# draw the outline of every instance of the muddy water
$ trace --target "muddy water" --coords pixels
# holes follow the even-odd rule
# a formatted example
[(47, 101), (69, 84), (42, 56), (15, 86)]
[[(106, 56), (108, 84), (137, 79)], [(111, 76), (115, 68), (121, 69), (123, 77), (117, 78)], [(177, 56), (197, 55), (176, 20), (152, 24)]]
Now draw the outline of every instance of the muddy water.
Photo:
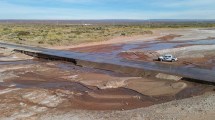
[[(201, 68), (202, 69), (211, 70), (213, 73), (215, 70), (215, 65), (213, 61), (214, 57), (207, 58), (202, 64), (198, 60), (197, 62), (199, 63), (193, 63), (190, 61), (191, 63), (185, 61), (181, 64), (180, 63), (175, 65), (175, 67), (173, 64), (169, 65), (160, 63), (154, 63), (149, 61), (147, 57), (148, 56), (140, 55), (136, 55), (137, 53), (129, 55), (122, 55), (120, 54), (124, 51), (136, 50), (141, 51), (153, 51), (165, 49), (169, 49), (183, 46), (202, 45), (213, 45), (215, 44), (215, 40), (213, 39), (209, 39), (207, 40), (197, 40), (177, 41), (162, 41), (158, 40), (146, 42), (137, 42), (124, 44), (120, 44), (111, 46), (111, 45), (105, 46), (107, 45), (101, 45), (96, 49), (94, 49), (94, 47), (95, 46), (90, 47), (86, 47), (73, 49), (69, 49), (72, 51), (88, 53), (91, 55), (95, 56), (98, 58), (114, 61), (114, 63), (119, 64), (121, 64), (122, 61), (126, 63), (127, 64), (138, 63), (143, 65), (143, 67), (155, 70), (162, 71), (166, 71), (163, 69), (167, 69), (168, 72), (173, 71), (177, 73), (181, 73), (182, 72), (179, 67), (177, 70), (177, 66), (183, 66), (185, 68), (191, 68), (199, 69), (199, 72)], [(102, 48), (109, 49), (109, 51), (103, 51), (99, 52), (101, 47)], [(185, 71), (189, 72), (194, 70), (183, 70), (183, 75)], [(117, 46), (117, 49), (113, 49), (112, 50), (113, 46)], [(214, 81), (213, 77), (211, 77), (211, 81)], [(92, 49), (95, 51), (89, 51)], [(136, 60), (140, 61), (142, 62), (137, 62)], [(196, 73), (195, 76), (197, 75)], [(203, 76), (205, 75), (200, 75)]]
[[(58, 94), (64, 94), (65, 90), (67, 94), (63, 97), (69, 100), (62, 105), (57, 107), (59, 108), (70, 109), (76, 109), (99, 110), (123, 110), (132, 109), (151, 106), (151, 105), (163, 103), (168, 102), (173, 100), (177, 100), (195, 96), (200, 95), (213, 90), (213, 87), (205, 85), (204, 85), (189, 83), (191, 85), (180, 92), (174, 95), (154, 96), (149, 96), (142, 94), (130, 89), (125, 88), (105, 89), (99, 89), (96, 87), (83, 85), (83, 84), (75, 82), (61, 81), (63, 80), (57, 81), (37, 81), (25, 80), (23, 81), (21, 77), (20, 79), (16, 80), (9, 81), (16, 86), (13, 87), (17, 88), (28, 89), (32, 88), (37, 89), (47, 89), (53, 91), (53, 93)], [(36, 77), (38, 76), (33, 76)]]
[[(148, 71), (152, 73), (161, 72), (176, 75), (194, 79), (206, 81), (210, 82), (214, 82), (215, 72), (214, 74), (215, 71), (196, 68), (188, 68), (183, 66), (167, 65), (169, 66), (161, 65), (161, 63), (149, 62), (130, 61), (125, 59), (121, 57), (110, 56), (106, 54), (100, 53), (102, 54), (84, 52), (84, 53), (68, 51), (62, 51), (49, 49), (32, 47), (26, 46), (14, 45), (3, 43), (0, 44), (2, 47), (6, 47), (13, 48), (20, 52), (25, 52), (25, 53), (33, 56), (35, 55), (42, 58), (58, 60), (63, 60), (72, 62), (82, 66), (92, 67), (95, 68), (108, 70), (123, 73), (132, 74), (136, 76), (143, 76), (148, 75)], [(128, 71), (132, 69), (136, 72), (134, 72)], [(128, 48), (130, 47), (125, 47)]]
[[(197, 45), (215, 45), (215, 40), (211, 39), (207, 40), (197, 40), (179, 41), (162, 41), (158, 40), (145, 42), (138, 42), (123, 44), (105, 45), (101, 45), (86, 47), (70, 49), (72, 51), (86, 53), (99, 59), (113, 60), (117, 62), (118, 61), (125, 61), (126, 57), (129, 57), (129, 60), (133, 60), (140, 59), (139, 57), (143, 57), (142, 59), (143, 59), (147, 61), (144, 55), (137, 57), (136, 55), (122, 55), (122, 52), (130, 51), (134, 50), (143, 51), (155, 51), (159, 50), (168, 49), (179, 47)], [(184, 65), (185, 67), (189, 67), (193, 68), (197, 67), (198, 69), (198, 66), (190, 65)], [(214, 60), (210, 59), (209, 60), (205, 62), (210, 63), (212, 62), (209, 62)], [(142, 63), (148, 66), (151, 66), (146, 64), (149, 64), (145, 62)], [(201, 67), (199, 68), (203, 68), (207, 69), (207, 67)], [(215, 70), (213, 68), (209, 70)]]
[[(134, 49), (151, 50), (151, 51), (158, 50), (174, 48), (174, 47), (188, 45), (215, 45), (215, 40), (211, 39), (212, 40), (195, 40), (179, 41), (155, 41), (157, 40), (152, 41), (140, 42), (136, 42), (124, 44), (106, 45), (99, 45), (95, 46), (87, 47), (76, 48), (70, 49), (72, 51), (88, 53), (98, 53), (96, 54), (103, 53), (103, 54), (105, 53), (108, 55), (116, 55), (123, 51), (134, 50)], [(110, 54), (107, 54), (108, 53)]]
[[(31, 64), (35, 65), (43, 66), (35, 70), (33, 70), (34, 66), (31, 68), (33, 71), (25, 72), (26, 69), (21, 70), (17, 70), (9, 71), (7, 72), (15, 72), (18, 77), (8, 79), (4, 82), (0, 84), (0, 91), (8, 88), (12, 88), (24, 90), (33, 89), (36, 91), (42, 89), (48, 90), (51, 94), (59, 96), (67, 100), (62, 103), (55, 108), (60, 109), (67, 109), (102, 110), (125, 110), (146, 107), (156, 104), (164, 103), (172, 100), (181, 99), (203, 94), (208, 91), (212, 91), (214, 87), (213, 86), (205, 85), (195, 83), (185, 82), (188, 86), (179, 92), (175, 94), (171, 94), (151, 96), (138, 92), (134, 89), (131, 89), (123, 87), (103, 89), (99, 89), (96, 84), (92, 85), (86, 85), (80, 82), (64, 79), (69, 75), (80, 75), (80, 80), (86, 79), (86, 81), (95, 81), (91, 78), (96, 78), (100, 77), (101, 82), (107, 74), (113, 76), (121, 77), (125, 77), (128, 75), (119, 74), (108, 71), (102, 70), (98, 70), (91, 68), (84, 68), (72, 65), (72, 64), (64, 62), (65, 63), (57, 62), (52, 62), (44, 60), (33, 60), (38, 61)], [(83, 73), (89, 74), (87, 78), (83, 78), (85, 77), (80, 74)], [(15, 66), (19, 64), (16, 62)], [(98, 74), (100, 76), (94, 76)], [(147, 87), (146, 85), (141, 87)], [(110, 80), (109, 78), (106, 80)], [(13, 93), (16, 94), (16, 92)]]
[[(147, 78), (132, 78), (127, 74), (121, 74), (109, 71), (90, 68), (86, 68), (78, 66), (65, 62), (52, 62), (48, 60), (34, 59), (32, 60), (27, 60), (8, 62), (0, 62), (0, 66), (2, 71), (0, 74), (9, 75), (13, 74), (12, 76), (4, 79), (0, 84), (0, 105), (3, 104), (6, 106), (15, 105), (15, 108), (21, 110), (20, 105), (24, 104), (27, 108), (30, 105), (50, 108), (56, 110), (71, 110), (75, 109), (90, 110), (126, 110), (140, 108), (171, 101), (195, 96), (204, 94), (207, 92), (213, 92), (214, 86), (207, 85), (183, 81), (170, 81), (154, 79), (150, 80)], [(110, 83), (121, 83), (118, 81), (124, 81), (123, 85), (119, 84), (120, 85), (114, 88), (101, 88), (97, 86), (104, 86), (111, 85)], [(164, 86), (158, 91), (164, 91), (166, 94), (159, 92), (155, 95), (149, 94), (149, 90), (153, 91), (162, 85)], [(139, 46), (137, 44), (132, 46), (122, 48), (126, 50), (132, 49)], [(183, 83), (184, 87), (175, 90), (179, 86), (173, 86), (178, 84), (176, 83)], [(13, 108), (9, 108), (4, 111), (11, 111), (13, 114)], [(10, 66), (17, 69), (6, 69)], [(146, 91), (141, 92), (141, 88), (145, 88)], [(176, 92), (167, 92), (174, 89)], [(118, 48), (113, 50), (118, 52)], [(50, 104), (56, 102), (56, 105)], [(132, 88), (128, 86), (132, 84)], [(21, 67), (25, 65), (25, 67)]]
[[(121, 61), (124, 57), (127, 58), (127, 57), (131, 60), (142, 59), (146, 61), (147, 57), (148, 56), (141, 55), (135, 56), (137, 55), (121, 55), (122, 51), (136, 50), (137, 49), (139, 51), (155, 51), (159, 50), (175, 48), (180, 47), (196, 45), (215, 45), (215, 40), (211, 39), (207, 40), (199, 40), (181, 41), (183, 42), (177, 41), (157, 41), (138, 43), (133, 43), (123, 44), (121, 45), (121, 49), (109, 51), (109, 53), (102, 53), (106, 56), (110, 56), (113, 58), (121, 59)], [(200, 68), (212, 70), (214, 71), (215, 65), (213, 61), (214, 61), (214, 57), (208, 57), (203, 63), (191, 64), (186, 65), (184, 64), (182, 65), (188, 68)], [(102, 46), (104, 47), (108, 48), (108, 46)], [(100, 54), (101, 57), (102, 55), (102, 54)]]
[[(61, 95), (65, 91), (67, 91), (67, 94), (63, 97), (69, 100), (68, 101), (64, 106), (68, 106), (65, 108), (70, 109), (79, 109), (98, 110), (112, 110), (131, 109), (145, 107), (155, 104), (153, 99), (151, 97), (140, 94), (132, 90), (126, 89), (125, 88), (109, 89), (101, 90), (91, 86), (84, 86), (83, 84), (72, 82), (42, 82), (29, 81), (24, 83), (20, 81), (14, 81), (12, 82), (16, 84), (16, 87), (27, 88), (38, 88), (49, 89), (53, 91), (57, 94), (61, 93)], [(68, 95), (68, 90), (71, 93), (69, 94)], [(59, 106), (59, 108), (62, 108), (62, 106)]]
[[(20, 65), (30, 65), (30, 67), (26, 69), (10, 70), (6, 72), (15, 73), (16, 77), (8, 78), (4, 82), (0, 83), (0, 90), (4, 90), (8, 88), (13, 88), (17, 89), (26, 90), (33, 89), (32, 93), (38, 90), (42, 89), (48, 90), (51, 94), (59, 96), (66, 100), (55, 108), (60, 109), (70, 109), (105, 110), (123, 110), (132, 109), (151, 106), (151, 105), (163, 103), (177, 99), (181, 99), (198, 95), (203, 94), (208, 91), (212, 91), (213, 87), (206, 85), (197, 84), (191, 83), (187, 83), (189, 87), (187, 87), (178, 93), (171, 95), (173, 94), (151, 96), (138, 92), (134, 89), (131, 89), (123, 87), (104, 89), (99, 89), (96, 84), (92, 85), (87, 85), (81, 82), (68, 80), (66, 76), (76, 75), (80, 76), (79, 80), (94, 81), (95, 78), (101, 78), (97, 80), (101, 81), (106, 77), (101, 77), (108, 75), (118, 77), (116, 80), (122, 77), (126, 77), (129, 75), (115, 73), (109, 71), (101, 70), (90, 68), (86, 68), (75, 66), (70, 63), (55, 62), (51, 62), (46, 60), (35, 59), (33, 60), (28, 60), (8, 62), (0, 62), (0, 66), (4, 66), (11, 65), (15, 66)], [(81, 73), (85, 73), (88, 74), (88, 78), (84, 78)], [(23, 102), (27, 101), (23, 98), (22, 100), (20, 97), (18, 102), (23, 101)], [(15, 95), (18, 93), (14, 92), (13, 94)], [(135, 44), (132, 48), (137, 46)], [(107, 81), (111, 79), (108, 77)], [(100, 76), (94, 76), (98, 74)], [(147, 87), (146, 85), (141, 87)]]
[(188, 41), (184, 41), (180, 42), (176, 41), (163, 41), (165, 42), (159, 41), (151, 43), (146, 43), (148, 46), (144, 48), (141, 49), (146, 50), (158, 50), (167, 49), (174, 48), (178, 46), (193, 45), (215, 45), (215, 40), (192, 40)]

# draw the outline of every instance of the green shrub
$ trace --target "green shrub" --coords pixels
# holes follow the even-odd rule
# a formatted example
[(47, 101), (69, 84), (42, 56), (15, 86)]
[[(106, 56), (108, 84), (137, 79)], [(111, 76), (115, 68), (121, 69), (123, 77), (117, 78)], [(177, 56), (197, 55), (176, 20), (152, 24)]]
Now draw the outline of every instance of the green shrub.
[(121, 36), (126, 36), (126, 34), (127, 33), (123, 32), (122, 31)]
[(39, 44), (42, 44), (46, 43), (42, 40), (38, 41)]
[(30, 32), (26, 31), (18, 31), (16, 32), (18, 36), (25, 36), (30, 35)]

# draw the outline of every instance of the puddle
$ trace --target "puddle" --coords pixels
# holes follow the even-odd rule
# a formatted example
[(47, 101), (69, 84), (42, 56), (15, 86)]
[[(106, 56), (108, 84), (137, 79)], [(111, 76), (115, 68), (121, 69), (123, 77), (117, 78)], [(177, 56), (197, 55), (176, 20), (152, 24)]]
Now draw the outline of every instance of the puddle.
[(214, 45), (215, 43), (215, 39), (211, 39), (213, 40), (194, 40), (186, 42), (186, 44), (193, 44), (206, 45)]

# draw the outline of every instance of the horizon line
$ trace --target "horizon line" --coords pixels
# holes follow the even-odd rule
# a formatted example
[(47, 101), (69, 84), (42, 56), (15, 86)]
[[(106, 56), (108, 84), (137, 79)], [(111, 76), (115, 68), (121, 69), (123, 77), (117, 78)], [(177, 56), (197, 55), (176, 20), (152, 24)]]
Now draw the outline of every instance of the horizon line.
[(170, 19), (166, 18), (168, 19), (113, 19), (109, 18), (111, 19), (0, 19), (1, 20), (39, 20), (37, 21), (44, 20), (51, 20), (49, 21), (54, 20), (59, 20), (59, 21), (63, 20), (61, 21), (66, 20), (138, 20), (142, 21), (147, 20), (215, 20), (215, 19), (190, 19), (192, 18), (188, 19), (173, 19), (175, 18)]

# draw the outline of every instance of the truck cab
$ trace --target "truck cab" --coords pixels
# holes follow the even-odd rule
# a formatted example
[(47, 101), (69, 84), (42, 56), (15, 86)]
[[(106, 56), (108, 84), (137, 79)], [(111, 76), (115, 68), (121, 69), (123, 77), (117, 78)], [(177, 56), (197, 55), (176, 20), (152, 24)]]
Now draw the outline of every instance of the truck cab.
[(172, 55), (172, 54), (166, 54), (162, 56), (159, 56), (158, 60), (160, 61), (164, 61), (171, 62), (179, 60)]

